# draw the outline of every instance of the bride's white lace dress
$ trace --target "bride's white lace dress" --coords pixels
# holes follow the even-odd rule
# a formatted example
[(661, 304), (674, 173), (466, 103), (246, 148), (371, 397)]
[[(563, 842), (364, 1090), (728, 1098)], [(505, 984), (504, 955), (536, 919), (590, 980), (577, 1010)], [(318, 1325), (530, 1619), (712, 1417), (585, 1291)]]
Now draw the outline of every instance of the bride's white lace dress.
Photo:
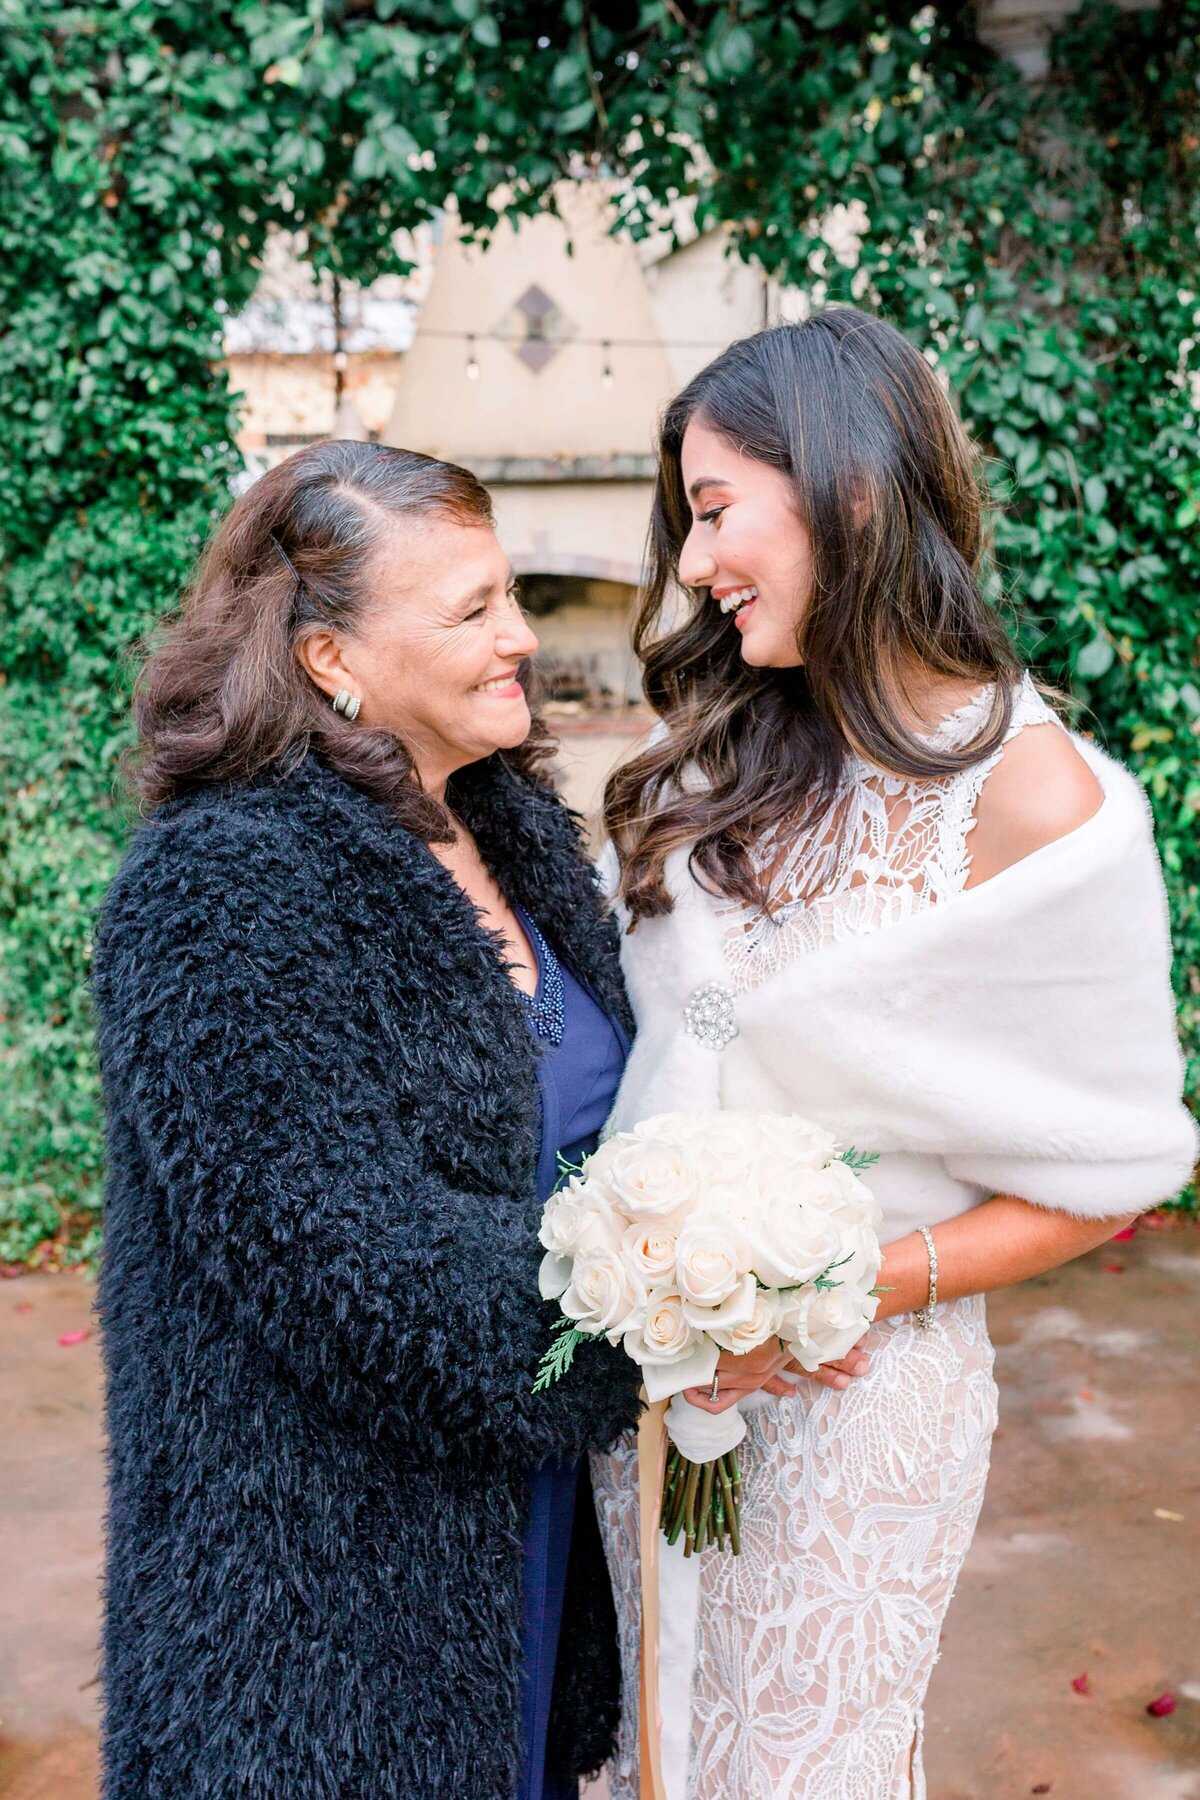
[[(684, 1718), (668, 1761), (673, 1800), (922, 1800), (921, 1711), (946, 1610), (979, 1515), (996, 1417), (996, 1394), (983, 1300), (975, 1297), (940, 1307), (928, 1331), (904, 1315), (871, 1329), (871, 1371), (839, 1393), (803, 1381), (794, 1398), (769, 1398), (749, 1413), (744, 1446), (742, 1555), (707, 1553), (699, 1559), (689, 1652), (663, 1655), (663, 1712)], [(852, 758), (825, 826), (790, 844), (771, 836), (758, 849), (775, 902), (773, 919), (752, 918), (737, 905), (718, 903), (729, 982), (736, 995), (758, 986), (783, 964), (842, 937), (878, 931), (931, 906), (952, 905), (969, 878), (969, 837), (981, 789), (996, 758), (948, 778), (904, 781)], [(624, 1686), (622, 1734), (610, 1780), (613, 1800), (637, 1800), (640, 1614), (636, 1450), (632, 1437), (593, 1465), (597, 1504), (618, 1599)], [(928, 742), (953, 748), (973, 738), (990, 708), (990, 689), (944, 722)], [(1018, 691), (1009, 735), (1055, 718), (1027, 678)], [(671, 1682), (690, 1686), (690, 1697), (666, 1691)]]

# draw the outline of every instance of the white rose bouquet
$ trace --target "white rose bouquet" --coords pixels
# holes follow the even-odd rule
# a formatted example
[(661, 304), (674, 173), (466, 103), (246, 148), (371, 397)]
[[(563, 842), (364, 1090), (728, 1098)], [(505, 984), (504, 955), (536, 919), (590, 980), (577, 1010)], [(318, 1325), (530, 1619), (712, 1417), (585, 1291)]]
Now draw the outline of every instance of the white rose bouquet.
[(665, 1421), (672, 1447), (665, 1468), (660, 1524), (672, 1544), (683, 1534), (688, 1555), (709, 1545), (740, 1549), (738, 1447), (747, 1427), (738, 1407), (713, 1415), (687, 1404), (682, 1390), (712, 1382), (722, 1350), (744, 1355), (775, 1336), (806, 1371), (847, 1354), (877, 1312), (880, 1208), (859, 1173), (877, 1159), (851, 1150), (839, 1154), (832, 1134), (798, 1116), (720, 1112), (660, 1114), (602, 1144), (547, 1201), (539, 1237), (546, 1251), (540, 1270), (540, 1292), (561, 1307), (554, 1342), (543, 1359), (534, 1391), (565, 1375), (581, 1342), (604, 1337), (639, 1363), (650, 1402), (670, 1399)]

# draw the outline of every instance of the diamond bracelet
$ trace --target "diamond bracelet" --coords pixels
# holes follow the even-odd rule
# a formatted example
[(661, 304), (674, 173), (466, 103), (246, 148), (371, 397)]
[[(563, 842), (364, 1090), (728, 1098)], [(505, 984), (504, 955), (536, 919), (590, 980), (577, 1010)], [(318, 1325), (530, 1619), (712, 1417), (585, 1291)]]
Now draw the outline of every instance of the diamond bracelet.
[(916, 1310), (913, 1316), (920, 1327), (928, 1329), (932, 1324), (937, 1301), (938, 1267), (938, 1254), (931, 1230), (923, 1225), (917, 1228), (925, 1242), (929, 1263), (929, 1283), (928, 1298), (924, 1307)]

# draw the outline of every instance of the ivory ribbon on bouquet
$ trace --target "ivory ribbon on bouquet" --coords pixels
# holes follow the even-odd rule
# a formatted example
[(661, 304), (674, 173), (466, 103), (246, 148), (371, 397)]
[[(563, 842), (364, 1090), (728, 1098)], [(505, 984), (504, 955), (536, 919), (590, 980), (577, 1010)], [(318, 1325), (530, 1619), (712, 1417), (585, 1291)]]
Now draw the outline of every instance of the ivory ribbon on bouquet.
[(662, 1768), (662, 1717), (659, 1687), (659, 1521), (667, 1442), (664, 1421), (667, 1402), (662, 1400), (646, 1406), (638, 1426), (638, 1472), (642, 1632), (641, 1637), (639, 1715), (639, 1800), (666, 1800)]

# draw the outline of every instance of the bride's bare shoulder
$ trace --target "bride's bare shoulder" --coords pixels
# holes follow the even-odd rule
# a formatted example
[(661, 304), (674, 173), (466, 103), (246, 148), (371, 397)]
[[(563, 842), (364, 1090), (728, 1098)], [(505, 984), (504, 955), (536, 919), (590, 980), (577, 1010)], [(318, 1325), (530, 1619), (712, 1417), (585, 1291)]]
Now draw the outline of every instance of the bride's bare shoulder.
[(970, 841), (971, 867), (968, 886), (976, 885), (1080, 827), (1098, 811), (1104, 799), (1103, 788), (1066, 731), (1053, 721), (1028, 725), (1008, 742), (982, 788)]

